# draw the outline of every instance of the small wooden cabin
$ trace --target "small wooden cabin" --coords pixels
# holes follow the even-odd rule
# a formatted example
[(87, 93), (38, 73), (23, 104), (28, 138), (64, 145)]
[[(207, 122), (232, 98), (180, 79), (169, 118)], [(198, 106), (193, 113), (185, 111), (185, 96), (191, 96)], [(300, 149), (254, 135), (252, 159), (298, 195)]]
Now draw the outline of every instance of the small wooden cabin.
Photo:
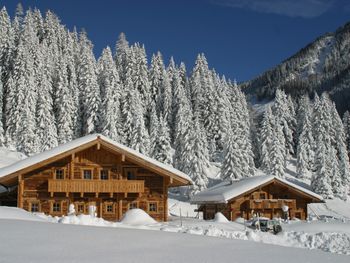
[(296, 218), (304, 220), (307, 218), (307, 204), (314, 202), (322, 202), (322, 197), (307, 189), (287, 180), (271, 176), (254, 176), (235, 181), (229, 182), (225, 181), (213, 187), (203, 191), (197, 194), (192, 198), (191, 202), (199, 206), (199, 211), (203, 212), (203, 218), (207, 220), (212, 219), (217, 212), (223, 213), (229, 220), (233, 221), (240, 217), (247, 219), (251, 219), (254, 215), (258, 215), (262, 217), (275, 218), (283, 217), (282, 206), (288, 206), (288, 214), (289, 218)]
[(69, 204), (74, 204), (77, 214), (87, 214), (89, 205), (96, 205), (97, 215), (107, 220), (119, 220), (127, 210), (134, 208), (141, 208), (158, 221), (167, 221), (168, 211), (167, 200), (169, 187), (189, 185), (191, 181), (187, 175), (171, 167), (165, 165), (101, 135), (96, 134), (83, 137), (20, 161), (12, 165), (0, 169), (0, 185), (2, 189), (0, 196), (0, 205), (17, 206), (31, 212), (41, 212), (54, 216), (60, 216), (67, 215)]

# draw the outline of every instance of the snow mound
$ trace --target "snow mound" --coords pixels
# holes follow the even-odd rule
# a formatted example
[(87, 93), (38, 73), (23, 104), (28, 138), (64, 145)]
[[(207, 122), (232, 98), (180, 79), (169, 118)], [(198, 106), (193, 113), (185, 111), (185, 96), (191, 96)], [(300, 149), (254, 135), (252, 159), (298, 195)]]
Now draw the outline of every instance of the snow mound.
[(214, 220), (212, 221), (219, 223), (228, 223), (229, 221), (221, 212), (217, 212), (215, 215)]
[(47, 221), (35, 215), (22, 209), (14, 207), (0, 206), (0, 219), (12, 219), (19, 220), (38, 221)]
[(82, 214), (77, 216), (75, 215), (71, 215), (65, 216), (59, 219), (58, 221), (59, 223), (68, 224), (82, 225), (97, 226), (113, 226), (113, 223), (105, 220), (101, 218), (95, 217), (88, 215), (87, 215)]
[(141, 209), (132, 209), (130, 210), (129, 210), (125, 213), (120, 221), (121, 223), (131, 225), (140, 225), (153, 224), (158, 223), (144, 211)]

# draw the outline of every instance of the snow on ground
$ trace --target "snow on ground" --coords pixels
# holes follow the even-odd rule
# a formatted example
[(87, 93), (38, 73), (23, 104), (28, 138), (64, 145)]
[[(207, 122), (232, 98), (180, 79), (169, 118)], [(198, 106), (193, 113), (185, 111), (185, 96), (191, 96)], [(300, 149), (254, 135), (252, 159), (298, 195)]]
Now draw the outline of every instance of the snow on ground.
[(153, 224), (158, 223), (144, 211), (141, 209), (131, 209), (124, 214), (120, 221), (121, 223), (131, 225), (142, 225)]
[[(288, 224), (282, 224), (283, 232), (277, 235), (256, 231), (247, 227), (248, 223), (244, 221), (240, 223), (223, 220), (223, 216), (217, 215), (216, 219), (207, 221), (193, 218), (177, 217), (170, 217), (169, 222), (163, 223), (156, 222), (139, 209), (134, 209), (129, 211), (120, 222), (112, 222), (106, 221), (101, 218), (91, 217), (88, 215), (71, 215), (60, 218), (54, 218), (47, 216), (45, 221), (66, 224), (101, 226), (111, 228), (123, 228), (145, 230), (152, 230), (164, 232), (170, 232), (194, 235), (216, 237), (239, 240), (251, 241), (267, 244), (278, 245), (278, 251), (281, 246), (321, 250), (334, 253), (350, 255), (350, 222), (347, 221), (343, 222), (339, 220), (325, 221), (320, 220), (308, 222), (302, 221), (292, 221)], [(1, 207), (0, 218), (8, 218), (28, 220), (32, 220), (38, 217), (38, 221), (45, 219), (44, 214), (34, 215), (18, 208), (13, 209)], [(12, 211), (16, 211), (16, 215), (12, 215)], [(10, 216), (5, 214), (9, 212)]]
[(177, 198), (182, 199), (177, 196), (169, 194), (170, 198), (168, 198), (168, 205), (169, 215), (173, 216), (177, 216), (179, 217), (180, 215), (184, 217), (191, 217), (193, 218), (198, 217), (198, 213), (194, 211), (197, 209), (197, 205), (190, 204), (190, 203), (185, 201), (177, 200)]
[(36, 221), (46, 221), (48, 220), (46, 216), (46, 218), (41, 218), (20, 208), (12, 207), (0, 206), (0, 219), (15, 219), (19, 220)]
[(0, 261), (13, 263), (32, 262), (38, 263), (45, 262), (57, 263), (62, 262), (82, 262), (87, 263), (94, 262), (150, 262), (154, 263), (173, 262), (234, 262), (279, 262), (291, 263), (298, 262), (315, 262), (319, 263), (330, 262), (344, 263), (349, 261), (349, 257), (342, 255), (284, 247), (280, 247), (239, 240), (232, 240), (221, 238), (211, 238), (203, 236), (188, 235), (158, 231), (146, 231), (138, 229), (104, 228), (46, 223), (14, 220), (0, 220)]

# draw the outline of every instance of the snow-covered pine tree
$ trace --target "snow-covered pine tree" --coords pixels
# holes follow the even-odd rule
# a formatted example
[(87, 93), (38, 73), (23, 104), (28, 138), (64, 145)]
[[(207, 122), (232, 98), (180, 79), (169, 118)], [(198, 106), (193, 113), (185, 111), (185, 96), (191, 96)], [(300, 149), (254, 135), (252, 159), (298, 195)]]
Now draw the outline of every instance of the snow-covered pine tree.
[[(3, 84), (1, 78), (0, 79), (0, 147), (4, 146), (5, 139), (4, 138), (3, 120), (3, 88)], [(0, 77), (2, 74), (2, 70), (0, 66)]]
[(82, 32), (80, 35), (80, 56), (77, 70), (78, 72), (78, 83), (79, 87), (82, 97), (82, 114), (83, 112), (82, 121), (82, 132), (84, 135), (93, 133), (98, 132), (99, 122), (100, 95), (99, 87), (97, 82), (96, 69), (96, 62), (92, 50), (92, 46), (91, 42), (87, 38), (86, 33)]
[(273, 109), (274, 116), (278, 117), (278, 124), (282, 126), (285, 141), (287, 150), (290, 155), (294, 155), (294, 137), (296, 123), (295, 118), (295, 113), (293, 103), (288, 95), (287, 96), (283, 90), (276, 90), (276, 95), (274, 104)]
[(205, 171), (209, 164), (208, 158), (208, 154), (206, 137), (203, 131), (203, 127), (202, 127), (198, 116), (195, 116), (194, 118), (192, 136), (191, 158), (189, 170), (188, 174), (194, 183), (190, 188), (189, 196), (190, 196), (207, 188), (208, 182)]
[(187, 98), (184, 93), (184, 89), (178, 89), (179, 93), (177, 97), (178, 103), (178, 109), (175, 116), (175, 121), (174, 144), (175, 151), (174, 160), (174, 166), (181, 171), (187, 174), (190, 170), (192, 147), (192, 135), (193, 117), (189, 100)]
[[(76, 137), (80, 136), (80, 131), (81, 131), (78, 117), (79, 95), (75, 69), (74, 53), (71, 36), (67, 35), (66, 50), (59, 59), (59, 64), (56, 70), (56, 77), (54, 100), (54, 110), (56, 118), (58, 141), (59, 145), (72, 140)], [(76, 133), (79, 128), (79, 134)]]
[(130, 102), (130, 108), (132, 116), (130, 135), (130, 147), (141, 153), (148, 155), (150, 146), (149, 137), (148, 131), (147, 130), (145, 126), (144, 118), (143, 109), (139, 93), (136, 91), (132, 97), (131, 101)]
[(107, 48), (103, 50), (102, 55), (98, 62), (98, 81), (100, 88), (102, 97), (102, 101), (100, 113), (101, 119), (101, 133), (116, 141), (121, 141), (122, 136), (121, 135), (122, 125), (121, 118), (120, 103), (121, 89), (121, 85), (118, 72), (114, 64), (111, 50), (108, 46)]
[(343, 122), (345, 137), (346, 141), (346, 145), (348, 153), (350, 153), (350, 115), (349, 111), (346, 111), (343, 116)]
[(285, 176), (286, 157), (285, 138), (282, 130), (282, 126), (279, 125), (278, 118), (274, 118), (275, 123), (272, 130), (273, 131), (272, 144), (270, 150), (269, 156), (270, 160), (270, 169), (269, 173), (274, 176), (284, 178)]
[(313, 116), (313, 131), (315, 142), (315, 165), (314, 172), (311, 179), (311, 186), (313, 191), (321, 195), (325, 198), (334, 198), (332, 187), (331, 171), (330, 162), (330, 157), (329, 152), (332, 147), (330, 135), (331, 116), (329, 110), (327, 103), (324, 99), (320, 100), (316, 93), (314, 101)]
[(149, 76), (151, 93), (151, 100), (156, 103), (156, 104), (160, 109), (160, 102), (156, 101), (161, 98), (160, 97), (160, 89), (165, 70), (163, 61), (161, 53), (158, 51), (157, 53), (152, 55), (150, 68), (149, 72)]
[(165, 116), (160, 116), (159, 121), (159, 126), (158, 131), (155, 138), (152, 138), (153, 142), (152, 149), (152, 154), (151, 156), (155, 159), (163, 163), (168, 165), (172, 165), (173, 161), (172, 158), (172, 151), (170, 143), (169, 129), (167, 125), (167, 121)]
[(35, 132), (36, 127), (35, 123), (36, 103), (37, 98), (35, 76), (36, 71), (34, 67), (35, 63), (36, 53), (39, 47), (39, 42), (33, 27), (32, 13), (28, 11), (23, 23), (23, 32), (20, 37), (14, 60), (14, 67), (11, 73), (8, 85), (7, 106), (6, 112), (7, 116), (6, 123), (6, 135), (8, 144), (13, 144), (8, 146), (16, 146), (17, 150), (21, 151), (27, 154), (31, 154), (37, 151)]
[(229, 125), (229, 127), (226, 134), (224, 148), (223, 157), (223, 161), (220, 173), (220, 177), (224, 180), (236, 180), (241, 178), (246, 177), (244, 172), (242, 169), (242, 151), (239, 146), (237, 142), (239, 140), (236, 133), (232, 129)]
[(272, 146), (274, 133), (273, 132), (275, 123), (273, 119), (272, 111), (271, 106), (268, 106), (263, 115), (260, 132), (260, 154), (261, 158), (260, 163), (261, 164), (260, 169), (267, 173), (271, 170), (271, 165), (270, 154)]
[(132, 75), (134, 87), (139, 93), (141, 101), (142, 104), (144, 108), (144, 112), (145, 112), (149, 109), (151, 100), (150, 91), (151, 89), (148, 76), (148, 66), (146, 52), (144, 46), (140, 46), (137, 42), (132, 48), (135, 61), (133, 65), (133, 70)]
[(38, 74), (36, 77), (37, 100), (36, 113), (36, 138), (38, 146), (37, 152), (42, 152), (50, 149), (58, 145), (57, 136), (57, 132), (54, 113), (53, 112), (52, 87), (51, 78), (51, 72), (49, 68), (50, 64), (48, 61), (49, 60), (46, 43), (44, 40), (41, 44), (41, 48), (38, 52)]
[(301, 132), (299, 136), (297, 148), (297, 177), (305, 179), (311, 179), (312, 172), (314, 160), (314, 150), (315, 148), (311, 122), (310, 120), (311, 116), (310, 107), (303, 107), (303, 119), (301, 122), (304, 124), (299, 128)]
[(122, 83), (125, 83), (126, 72), (127, 68), (129, 53), (129, 44), (124, 33), (122, 31), (119, 36), (116, 45), (116, 51), (115, 60), (116, 66), (120, 79)]

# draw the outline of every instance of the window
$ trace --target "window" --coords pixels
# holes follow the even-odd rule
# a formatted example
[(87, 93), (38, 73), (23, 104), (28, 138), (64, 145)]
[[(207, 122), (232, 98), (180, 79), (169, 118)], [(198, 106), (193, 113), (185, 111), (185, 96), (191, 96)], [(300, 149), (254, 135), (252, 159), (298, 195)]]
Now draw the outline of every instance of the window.
[(83, 179), (91, 180), (92, 178), (92, 170), (83, 170)]
[(107, 204), (106, 207), (106, 212), (109, 213), (113, 213), (113, 205), (111, 204)]
[(157, 203), (153, 202), (151, 203), (149, 203), (149, 212), (157, 212)]
[(265, 193), (260, 193), (260, 199), (265, 199)]
[(56, 169), (55, 174), (56, 179), (64, 179), (64, 170), (62, 169)]
[(31, 212), (39, 212), (39, 204), (37, 203), (32, 203), (31, 206)]
[(104, 169), (105, 170), (100, 170), (100, 179), (103, 180), (108, 180), (109, 178), (109, 171)]
[(134, 209), (138, 208), (138, 203), (136, 202), (132, 202), (130, 203), (129, 204), (129, 209)]
[(55, 212), (61, 212), (61, 204), (57, 202), (55, 202), (54, 204), (53, 202), (53, 207), (52, 211)]
[(129, 170), (127, 173), (127, 178), (128, 180), (132, 180), (136, 179), (135, 175), (131, 172)]
[(78, 204), (77, 207), (77, 211), (79, 214), (83, 214), (84, 212), (84, 204)]

